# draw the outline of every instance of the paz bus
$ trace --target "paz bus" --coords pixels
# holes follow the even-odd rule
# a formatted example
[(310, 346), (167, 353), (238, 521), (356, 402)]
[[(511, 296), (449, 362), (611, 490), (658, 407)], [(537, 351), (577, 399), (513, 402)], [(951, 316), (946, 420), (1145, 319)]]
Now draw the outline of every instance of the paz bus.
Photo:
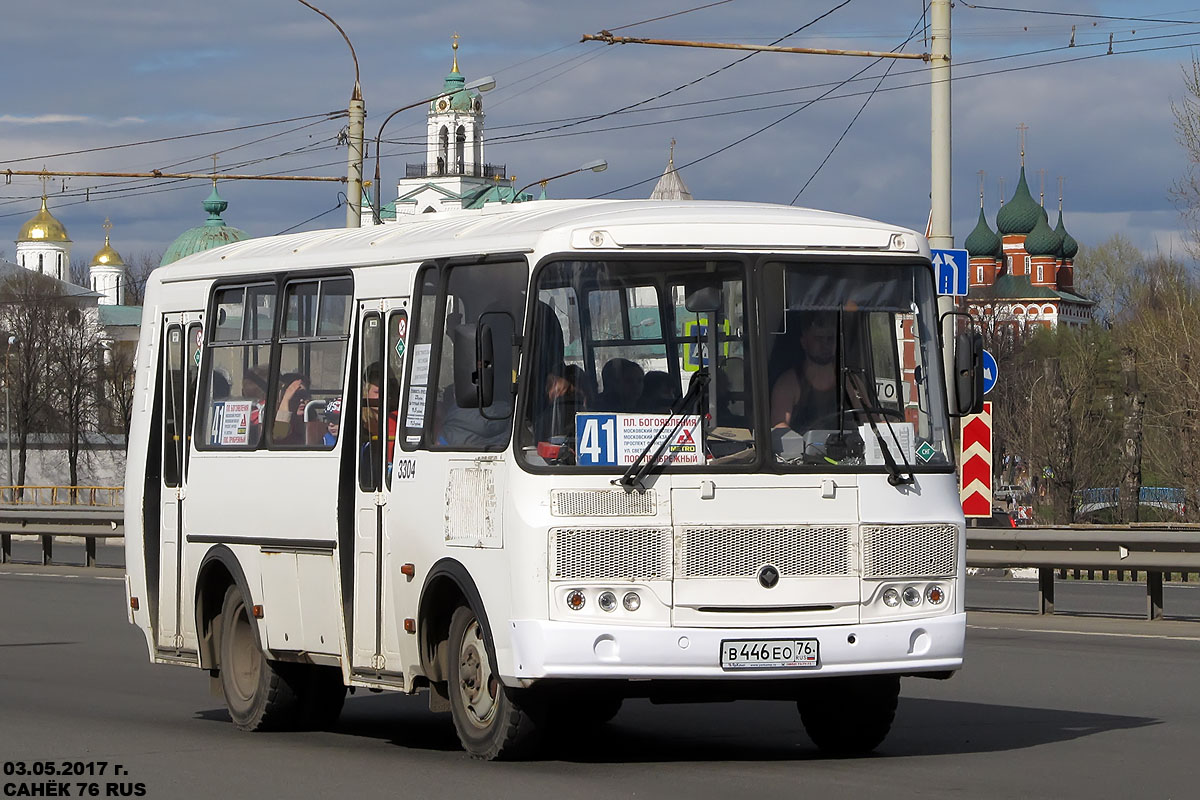
[[(851, 755), (875, 749), (892, 725), (902, 677), (947, 678), (963, 665), (964, 530), (949, 419), (980, 404), (978, 336), (943, 344), (927, 240), (911, 230), (850, 216), (779, 206), (731, 202), (543, 201), (416, 217), (411, 222), (253, 239), (199, 253), (152, 272), (146, 288), (126, 480), (126, 581), (130, 622), (143, 630), (151, 662), (206, 669), (238, 729), (328, 727), (337, 721), (348, 688), (427, 693), (431, 709), (450, 713), (464, 749), (485, 760), (529, 752), (544, 731), (604, 724), (629, 697), (659, 702), (767, 698), (795, 703), (809, 737), (823, 750)], [(813, 376), (815, 389), (794, 401), (787, 392)], [(954, 369), (944, 369), (943, 351), (957, 350)]]

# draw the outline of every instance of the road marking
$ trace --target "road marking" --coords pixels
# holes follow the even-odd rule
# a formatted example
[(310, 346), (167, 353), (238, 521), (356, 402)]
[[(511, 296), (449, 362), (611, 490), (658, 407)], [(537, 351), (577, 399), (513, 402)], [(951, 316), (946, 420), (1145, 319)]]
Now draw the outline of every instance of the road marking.
[(1074, 631), (1053, 629), (1030, 629), (995, 626), (968, 625), (967, 629), (1032, 633), (1125, 638), (1158, 639), (1166, 640), (1200, 642), (1200, 637), (1176, 636), (1161, 634), (1147, 634), (1104, 632)]
[(118, 576), (86, 575), (46, 572), (39, 572), (31, 573), (0, 570), (0, 575), (28, 576), (29, 577), (46, 577), (70, 579), (77, 579), (81, 578), (94, 580), (123, 581), (124, 577)]

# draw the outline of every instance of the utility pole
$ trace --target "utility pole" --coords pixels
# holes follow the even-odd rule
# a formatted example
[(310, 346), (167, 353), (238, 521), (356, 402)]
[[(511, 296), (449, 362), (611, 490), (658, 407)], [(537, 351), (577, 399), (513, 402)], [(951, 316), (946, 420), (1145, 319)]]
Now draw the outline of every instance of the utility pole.
[[(931, 248), (944, 249), (954, 248), (951, 224), (951, 0), (930, 0), (931, 41), (930, 74), (931, 96), (931, 208), (929, 241)], [(944, 372), (948, 392), (955, 387), (952, 349), (948, 347), (944, 352)], [(951, 296), (941, 296), (938, 300), (939, 319), (944, 313), (955, 311), (955, 299)], [(951, 331), (947, 341), (952, 341), (956, 325)]]
[(352, 97), (349, 103), (347, 185), (347, 207), (346, 228), (357, 228), (361, 226), (361, 214), (364, 130), (365, 107), (359, 82), (356, 76)]

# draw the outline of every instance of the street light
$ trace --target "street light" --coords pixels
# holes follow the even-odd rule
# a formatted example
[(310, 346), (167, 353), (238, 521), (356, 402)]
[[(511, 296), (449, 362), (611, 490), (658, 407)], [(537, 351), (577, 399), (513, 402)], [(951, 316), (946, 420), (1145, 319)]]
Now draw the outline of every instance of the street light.
[[(400, 107), (389, 114), (380, 126), (375, 141), (374, 199), (373, 216), (376, 223), (382, 223), (380, 215), (381, 190), (380, 185), (380, 148), (382, 134), (388, 122), (400, 112), (431, 103), (447, 93), (444, 91), (429, 98)], [(455, 92), (476, 90), (480, 92), (487, 92), (495, 88), (496, 82), (492, 76), (486, 76), (467, 83)]]
[(361, 92), (359, 66), (354, 48), (345, 32), (333, 18), (306, 0), (297, 1), (327, 19), (339, 32), (349, 47), (355, 68), (355, 81), (348, 109), (348, 119), (347, 206), (346, 228), (356, 228), (361, 226), (361, 207), (365, 106)]
[(605, 159), (598, 159), (586, 163), (575, 169), (559, 174), (537, 180), (523, 187), (515, 193), (513, 202), (520, 202), (519, 198), (524, 191), (535, 185), (541, 184), (544, 188), (545, 184), (556, 179), (576, 174), (585, 171), (601, 172), (607, 169), (607, 163)]

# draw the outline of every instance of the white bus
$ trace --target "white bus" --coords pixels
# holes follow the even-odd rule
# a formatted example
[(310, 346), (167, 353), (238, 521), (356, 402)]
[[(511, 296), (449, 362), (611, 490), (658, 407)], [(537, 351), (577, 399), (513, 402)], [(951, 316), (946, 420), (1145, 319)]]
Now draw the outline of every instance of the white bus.
[[(195, 255), (151, 273), (146, 291), (125, 491), (128, 618), (145, 633), (151, 661), (207, 669), (236, 726), (248, 730), (332, 725), (348, 687), (428, 693), (431, 709), (450, 712), (464, 748), (481, 759), (518, 755), (543, 731), (605, 723), (627, 698), (680, 701), (772, 698), (796, 703), (809, 736), (825, 751), (860, 754), (879, 745), (892, 724), (902, 675), (946, 678), (962, 666), (964, 642), (964, 540), (930, 252), (925, 238), (906, 229), (843, 215), (761, 204), (633, 201), (549, 201), (440, 214), (401, 224), (253, 239)], [(978, 341), (956, 374), (953, 408), (978, 406)]]

